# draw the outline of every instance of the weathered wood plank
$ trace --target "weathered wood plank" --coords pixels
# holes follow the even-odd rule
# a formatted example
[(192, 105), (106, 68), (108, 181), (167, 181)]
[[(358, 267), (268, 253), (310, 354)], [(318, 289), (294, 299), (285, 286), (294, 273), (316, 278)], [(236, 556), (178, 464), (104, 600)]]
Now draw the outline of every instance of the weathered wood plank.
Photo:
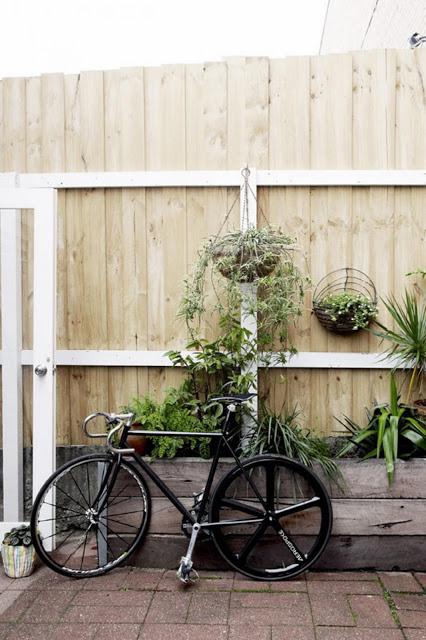
[[(387, 480), (384, 461), (380, 460), (361, 461), (357, 460), (341, 460), (337, 463), (342, 472), (346, 484), (341, 488), (328, 480), (320, 473), (317, 466), (315, 470), (325, 483), (332, 497), (338, 499), (399, 499), (403, 500), (426, 499), (426, 459), (420, 458), (407, 461), (397, 460), (394, 483), (389, 487)], [(178, 458), (171, 460), (152, 460), (151, 465), (155, 471), (171, 488), (179, 496), (188, 497), (201, 490), (206, 481), (211, 461), (197, 458)], [(232, 459), (222, 459), (217, 470), (218, 478), (233, 467), (234, 463)], [(150, 483), (150, 488), (154, 496), (162, 495)]]
[[(426, 519), (426, 500), (372, 499), (333, 499), (333, 535), (366, 536), (370, 535), (393, 536), (407, 536), (418, 535), (422, 533)], [(150, 533), (173, 534), (180, 532), (182, 516), (166, 498), (154, 498), (153, 503), (153, 510), (150, 528)], [(291, 533), (315, 534), (316, 530), (313, 524), (305, 523), (302, 517), (296, 516), (287, 526), (291, 527)], [(187, 508), (191, 506), (193, 502), (190, 498), (182, 498), (182, 502)]]
[[(355, 537), (349, 536), (332, 536), (322, 556), (312, 568), (314, 570), (337, 570), (342, 571), (360, 569), (396, 570), (405, 571), (409, 570), (426, 571), (426, 558), (423, 547), (424, 543), (424, 536), (362, 536)], [(181, 557), (187, 551), (188, 541), (183, 535), (167, 535), (149, 534), (141, 546), (129, 560), (130, 565), (146, 567), (176, 569)], [(194, 564), (196, 569), (213, 570), (229, 569), (211, 542), (207, 541), (198, 544), (194, 554)]]

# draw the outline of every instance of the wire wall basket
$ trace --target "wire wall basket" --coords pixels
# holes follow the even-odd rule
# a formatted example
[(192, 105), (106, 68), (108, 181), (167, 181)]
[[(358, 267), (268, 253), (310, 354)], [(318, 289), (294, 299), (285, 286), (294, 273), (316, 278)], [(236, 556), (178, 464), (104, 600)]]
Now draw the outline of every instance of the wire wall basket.
[(377, 292), (374, 284), (367, 274), (357, 269), (346, 267), (331, 272), (319, 281), (315, 288), (313, 295), (313, 310), (321, 325), (326, 329), (334, 333), (347, 334), (366, 328), (377, 314)]

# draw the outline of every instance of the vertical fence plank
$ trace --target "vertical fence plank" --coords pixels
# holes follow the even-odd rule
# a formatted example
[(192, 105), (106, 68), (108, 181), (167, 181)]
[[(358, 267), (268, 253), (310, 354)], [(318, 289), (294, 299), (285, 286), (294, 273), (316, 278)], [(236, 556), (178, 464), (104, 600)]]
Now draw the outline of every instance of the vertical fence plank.
[[(202, 167), (215, 170), (226, 169), (227, 161), (227, 75), (227, 63), (210, 63), (203, 65), (188, 65), (186, 69), (186, 163), (187, 169), (198, 169)], [(189, 273), (197, 259), (197, 253), (201, 245), (208, 237), (218, 234), (223, 225), (222, 233), (228, 229), (231, 223), (237, 229), (239, 208), (237, 203), (227, 223), (224, 225), (227, 214), (227, 189), (209, 189), (187, 189), (187, 268)], [(208, 312), (201, 322), (200, 331), (208, 339), (212, 339), (218, 335), (217, 316)], [(207, 304), (214, 304), (215, 294), (209, 287), (207, 282)], [(235, 190), (231, 190), (235, 199)]]
[[(316, 57), (311, 59), (311, 168), (350, 168), (352, 164), (352, 59), (349, 55)], [(314, 283), (318, 281), (322, 269), (322, 276), (335, 269), (350, 265), (350, 231), (351, 225), (350, 188), (335, 190), (327, 189), (327, 195), (322, 188), (318, 193), (324, 205), (313, 212), (312, 227), (320, 253), (312, 251), (311, 258), (312, 269), (316, 271)], [(337, 377), (334, 372), (329, 372), (327, 390), (324, 389), (325, 377), (317, 375), (313, 377), (320, 385), (312, 384), (312, 395), (316, 414), (319, 418), (319, 424), (328, 425), (330, 418), (337, 409), (350, 413), (351, 407), (351, 372), (341, 371)], [(339, 349), (339, 338), (329, 334), (322, 339), (329, 350)], [(323, 400), (325, 390), (328, 396), (326, 404)], [(315, 207), (315, 198), (311, 203)]]
[[(353, 110), (354, 114), (353, 137), (353, 168), (368, 169), (390, 168), (394, 167), (394, 137), (395, 123), (394, 118), (395, 90), (393, 78), (394, 68), (385, 51), (381, 52), (366, 51), (353, 53)], [(379, 301), (379, 317), (385, 323), (389, 318), (380, 299), (389, 292), (393, 279), (394, 264), (393, 253), (394, 222), (393, 217), (393, 188), (358, 189), (353, 189), (352, 203), (354, 224), (352, 234), (354, 265), (369, 275), (376, 285)], [(352, 375), (353, 381), (353, 401), (352, 416), (362, 424), (365, 419), (364, 407), (369, 405), (374, 399), (386, 399), (388, 392), (388, 377), (377, 372), (354, 371)], [(361, 332), (353, 340), (354, 349), (362, 351), (380, 351), (379, 341), (371, 333)], [(382, 255), (388, 256), (384, 264)], [(377, 251), (378, 244), (382, 250)]]
[[(85, 190), (81, 192), (67, 192), (67, 247), (69, 264), (68, 269), (68, 327), (70, 348), (107, 348), (106, 287), (106, 248), (105, 197), (104, 190)], [(66, 91), (67, 98), (66, 119), (67, 134), (66, 155), (66, 170), (92, 171), (103, 170), (105, 165), (104, 122), (104, 89), (102, 72), (85, 72), (71, 78)], [(72, 367), (70, 385), (71, 442), (81, 442), (81, 420), (90, 412), (104, 407), (108, 409), (108, 369)]]
[[(33, 158), (33, 171), (64, 171), (66, 167), (65, 149), (66, 139), (65, 106), (66, 101), (65, 78), (62, 74), (46, 74), (41, 77), (40, 88), (40, 95), (34, 95), (34, 123), (39, 125), (42, 150), (40, 159)], [(67, 283), (67, 266), (66, 213), (66, 195), (64, 191), (58, 191), (57, 229), (57, 348), (68, 348), (68, 306)], [(57, 444), (70, 444), (70, 369), (60, 367), (56, 370), (57, 396)], [(29, 120), (27, 111), (27, 122)]]
[(237, 169), (247, 164), (260, 169), (268, 167), (268, 148), (269, 78), (269, 60), (265, 58), (229, 58), (228, 63), (228, 168)]
[[(147, 243), (148, 349), (182, 348), (186, 341), (186, 332), (182, 322), (177, 321), (176, 316), (182, 279), (186, 272), (187, 256), (186, 224), (186, 189), (149, 189), (146, 196)], [(186, 169), (185, 66), (179, 65), (145, 69), (145, 112), (146, 116), (145, 155), (147, 170), (166, 169)], [(181, 378), (176, 370), (150, 369), (148, 375), (150, 392), (162, 395), (166, 387), (179, 383)]]
[[(136, 224), (140, 230), (145, 227), (145, 208), (134, 205), (144, 203), (145, 192), (140, 190), (112, 189), (105, 192), (106, 210), (107, 273), (107, 335), (109, 348), (134, 349), (138, 348), (138, 332), (143, 342), (146, 331), (146, 307), (141, 305), (140, 289), (146, 289), (146, 274), (137, 269), (138, 263), (144, 260), (146, 243), (145, 230), (140, 234), (136, 232)], [(105, 170), (112, 171), (145, 169), (144, 129), (144, 99), (143, 68), (105, 72)], [(138, 373), (135, 368), (110, 368), (108, 379), (108, 402), (112, 410), (117, 410), (138, 393)], [(142, 282), (137, 281), (142, 276)], [(147, 376), (145, 371), (145, 386)]]
[[(310, 165), (310, 57), (297, 57), (280, 60), (270, 60), (269, 150), (269, 167), (277, 169), (307, 169)], [(303, 273), (308, 274), (310, 270), (311, 223), (310, 218), (310, 188), (274, 188), (269, 191), (269, 222), (278, 226), (296, 240), (298, 249), (294, 259)], [(271, 383), (274, 387), (274, 405), (278, 411), (286, 402), (286, 409), (290, 410), (297, 404), (303, 413), (306, 423), (310, 423), (311, 372), (307, 370), (289, 370), (285, 372), (270, 372), (262, 375), (271, 379)], [(300, 351), (309, 351), (309, 347), (311, 295), (309, 290), (305, 298), (303, 316), (298, 319), (296, 327), (290, 329), (290, 341)]]

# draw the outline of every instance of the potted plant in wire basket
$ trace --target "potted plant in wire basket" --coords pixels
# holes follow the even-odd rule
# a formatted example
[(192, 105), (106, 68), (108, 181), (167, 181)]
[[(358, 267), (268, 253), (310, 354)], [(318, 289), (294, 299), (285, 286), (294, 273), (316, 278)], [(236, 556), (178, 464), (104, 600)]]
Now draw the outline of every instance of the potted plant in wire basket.
[(327, 274), (316, 286), (313, 296), (313, 311), (324, 328), (332, 332), (343, 334), (349, 334), (359, 330), (367, 328), (378, 313), (376, 289), (370, 278), (360, 270), (346, 267)]
[(32, 541), (29, 525), (22, 525), (12, 529), (5, 534), (2, 544), (1, 552), (5, 574), (12, 578), (20, 578), (25, 577), (31, 574), (34, 568), (35, 562), (35, 550)]

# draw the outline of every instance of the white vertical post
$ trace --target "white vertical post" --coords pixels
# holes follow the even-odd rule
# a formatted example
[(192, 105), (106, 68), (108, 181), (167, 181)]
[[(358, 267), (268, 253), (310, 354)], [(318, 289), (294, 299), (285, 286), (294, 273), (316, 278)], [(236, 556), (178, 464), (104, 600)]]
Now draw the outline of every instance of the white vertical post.
[[(246, 167), (242, 171), (241, 195), (240, 200), (240, 229), (243, 231), (257, 226), (257, 188), (256, 169)], [(255, 284), (247, 283), (240, 284), (240, 286), (247, 303), (242, 305), (241, 314), (241, 326), (249, 330), (253, 339), (257, 339), (257, 316), (251, 311), (255, 305), (257, 293), (257, 288)], [(251, 374), (253, 378), (253, 383), (250, 391), (257, 393), (258, 381), (258, 365), (257, 359), (241, 373)], [(253, 413), (257, 414), (257, 398), (253, 398), (251, 406)]]
[(3, 422), (3, 489), (4, 521), (17, 522), (23, 520), (23, 453), (22, 422), (22, 371), (21, 360), (22, 338), (21, 283), (21, 213), (19, 209), (1, 209), (1, 298), (2, 320), (2, 400)]
[[(33, 321), (34, 331), (33, 358), (33, 493), (34, 497), (47, 477), (56, 469), (56, 393), (55, 370), (56, 328), (56, 230), (57, 192), (53, 189), (36, 190), (34, 213), (34, 317)], [(53, 506), (51, 515), (46, 517), (54, 517)]]

